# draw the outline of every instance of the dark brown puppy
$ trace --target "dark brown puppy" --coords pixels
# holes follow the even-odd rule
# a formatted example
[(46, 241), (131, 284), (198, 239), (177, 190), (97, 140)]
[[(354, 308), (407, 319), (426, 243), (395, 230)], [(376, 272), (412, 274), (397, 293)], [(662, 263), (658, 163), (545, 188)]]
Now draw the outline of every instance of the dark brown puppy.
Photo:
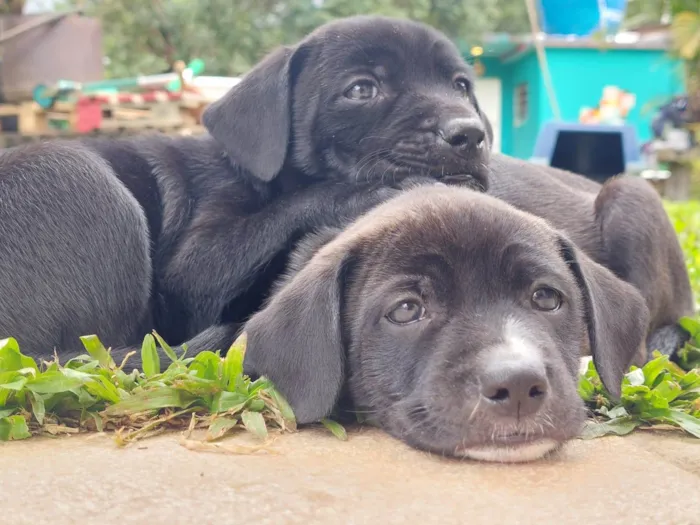
[(579, 433), (586, 412), (576, 389), (581, 351), (589, 347), (605, 385), (619, 395), (621, 378), (643, 341), (650, 314), (638, 290), (593, 261), (564, 235), (539, 218), (518, 210), (493, 197), (464, 189), (433, 186), (411, 190), (376, 208), (337, 235), (331, 232), (307, 240), (295, 256), (289, 275), (266, 306), (245, 325), (248, 341), (244, 364), (246, 373), (270, 377), (290, 402), (301, 424), (327, 417), (340, 400), (341, 407), (357, 409), (372, 422), (413, 446), (442, 454), (494, 461), (525, 461), (540, 457)]
[(203, 120), (211, 135), (195, 138), (142, 137), (126, 140), (87, 140), (72, 142), (50, 142), (4, 151), (0, 159), (0, 338), (15, 336), (26, 353), (34, 356), (69, 355), (80, 346), (79, 335), (95, 333), (110, 347), (138, 344), (145, 333), (154, 328), (171, 344), (179, 344), (211, 326), (223, 327), (212, 340), (202, 336), (190, 342), (190, 349), (228, 348), (242, 322), (259, 307), (297, 240), (318, 227), (341, 225), (411, 184), (411, 178), (458, 180), (483, 189), (487, 184), (485, 174), (489, 148), (471, 85), (471, 72), (452, 43), (435, 30), (412, 22), (375, 17), (358, 17), (327, 24), (296, 45), (274, 50), (225, 96), (207, 109)]
[(581, 176), (546, 166), (540, 166), (501, 155), (493, 155), (490, 164), (490, 194), (526, 211), (544, 218), (557, 228), (567, 233), (570, 239), (597, 262), (604, 265), (620, 278), (636, 286), (645, 299), (651, 315), (646, 344), (649, 353), (656, 349), (670, 356), (688, 340), (688, 334), (676, 324), (680, 317), (694, 314), (695, 307), (684, 257), (675, 232), (658, 194), (648, 182), (635, 176), (622, 176), (611, 179), (602, 185)]

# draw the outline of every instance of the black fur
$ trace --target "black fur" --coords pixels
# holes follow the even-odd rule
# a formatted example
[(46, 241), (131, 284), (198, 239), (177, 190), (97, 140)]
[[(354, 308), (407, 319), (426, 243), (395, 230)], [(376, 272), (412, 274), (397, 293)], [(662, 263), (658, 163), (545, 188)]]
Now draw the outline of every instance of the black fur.
[[(236, 87), (206, 110), (203, 120), (211, 135), (197, 138), (152, 136), (124, 140), (92, 139), (35, 144), (4, 151), (0, 158), (0, 337), (16, 336), (23, 350), (32, 356), (71, 355), (80, 350), (79, 336), (96, 332), (106, 345), (125, 348), (135, 344), (153, 327), (172, 345), (193, 338), (194, 351), (200, 341), (225, 349), (240, 326), (261, 304), (295, 242), (316, 228), (340, 226), (407, 187), (440, 179), (485, 189), (488, 148), (470, 81), (471, 72), (452, 43), (433, 29), (412, 22), (376, 17), (356, 17), (325, 25), (295, 46), (276, 50), (255, 67)], [(214, 325), (222, 334), (214, 341), (199, 333)]]
[(494, 153), (490, 162), (489, 193), (524, 211), (543, 217), (552, 225), (567, 233), (573, 242), (597, 262), (606, 266), (618, 277), (634, 285), (642, 294), (651, 313), (647, 342), (648, 351), (658, 350), (672, 356), (690, 337), (677, 323), (680, 317), (694, 314), (695, 307), (684, 256), (675, 232), (658, 194), (648, 182), (635, 176), (617, 176), (601, 184), (577, 175), (546, 166), (540, 166)]
[[(415, 447), (449, 455), (520, 460), (542, 451), (527, 447), (549, 439), (551, 448), (579, 434), (585, 412), (577, 390), (581, 350), (589, 346), (606, 387), (619, 396), (621, 378), (643, 343), (650, 313), (638, 291), (589, 258), (564, 235), (541, 220), (486, 195), (460, 188), (419, 188), (381, 205), (338, 234), (330, 231), (309, 239), (298, 249), (288, 274), (265, 307), (246, 324), (247, 346), (244, 365), (247, 374), (268, 376), (289, 400), (300, 423), (309, 423), (328, 416), (340, 401), (339, 408), (358, 410), (365, 418)], [(504, 415), (479, 389), (488, 367), (515, 369), (532, 364), (542, 367), (544, 400), (540, 409), (530, 416)], [(408, 300), (424, 305), (424, 318), (400, 327), (385, 318), (394, 307)], [(545, 312), (532, 308), (533, 291), (543, 286), (555, 288), (564, 300), (557, 310)]]

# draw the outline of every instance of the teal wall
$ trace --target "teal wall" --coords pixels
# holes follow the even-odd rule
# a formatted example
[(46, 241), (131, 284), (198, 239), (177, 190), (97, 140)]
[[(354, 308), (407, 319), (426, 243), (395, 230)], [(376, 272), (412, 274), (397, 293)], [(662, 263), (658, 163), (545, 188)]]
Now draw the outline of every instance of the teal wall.
[[(540, 124), (541, 103), (539, 70), (535, 54), (528, 54), (515, 61), (503, 63), (497, 58), (486, 57), (481, 60), (485, 68), (484, 77), (497, 77), (501, 79), (502, 87), (502, 125), (501, 148), (503, 153), (522, 158), (529, 158), (533, 150)], [(528, 84), (529, 100), (528, 115), (524, 122), (515, 127), (514, 118), (514, 96), (516, 86), (523, 82)]]
[[(654, 115), (653, 106), (673, 95), (684, 92), (680, 62), (669, 58), (663, 50), (590, 49), (548, 48), (547, 58), (563, 120), (577, 122), (581, 106), (594, 106), (598, 103), (604, 86), (615, 85), (636, 94), (637, 102), (626, 121), (636, 127), (640, 143), (650, 139), (650, 122)], [(502, 84), (502, 151), (507, 154), (526, 159), (531, 157), (540, 126), (553, 118), (545, 87), (541, 77), (535, 52), (531, 51), (511, 62), (502, 63), (498, 58), (482, 58), (486, 77), (500, 77)], [(528, 83), (529, 99), (529, 112), (526, 120), (517, 127), (514, 121), (514, 97), (515, 87), (522, 82)]]
[[(681, 62), (670, 58), (664, 50), (636, 50), (620, 49), (608, 50), (586, 49), (559, 49), (547, 49), (547, 57), (557, 98), (562, 115), (562, 120), (577, 122), (581, 106), (594, 106), (598, 103), (604, 86), (615, 85), (636, 94), (636, 104), (627, 117), (627, 123), (636, 126), (639, 141), (644, 142), (651, 138), (650, 122), (654, 115), (654, 107), (670, 97), (684, 92)], [(544, 102), (540, 107), (539, 117), (541, 122), (549, 121), (554, 116), (547, 101), (544, 83), (540, 81), (540, 97)]]
[(521, 158), (529, 158), (534, 148), (541, 122), (540, 116), (542, 109), (543, 101), (546, 105), (546, 100), (541, 97), (541, 79), (536, 56), (533, 52), (524, 56), (519, 60), (510, 64), (512, 71), (512, 81), (513, 91), (508, 96), (507, 104), (511, 106), (511, 115), (514, 110), (514, 91), (519, 84), (525, 82), (528, 86), (528, 111), (525, 120), (517, 125), (512, 118), (510, 123), (503, 123), (512, 128), (512, 139), (510, 149), (502, 152)]
[(503, 64), (498, 58), (486, 57), (481, 60), (485, 68), (484, 77), (495, 77), (501, 79), (502, 105), (501, 111), (502, 117), (501, 150), (505, 153), (510, 152), (512, 148), (513, 96), (514, 88), (512, 82), (512, 69), (509, 64)]

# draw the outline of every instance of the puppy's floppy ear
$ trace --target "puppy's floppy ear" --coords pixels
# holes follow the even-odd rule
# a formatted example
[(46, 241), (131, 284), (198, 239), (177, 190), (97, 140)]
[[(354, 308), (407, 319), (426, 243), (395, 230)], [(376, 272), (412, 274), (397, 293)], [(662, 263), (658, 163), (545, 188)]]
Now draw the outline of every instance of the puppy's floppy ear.
[(612, 272), (592, 260), (566, 238), (560, 237), (559, 241), (561, 252), (576, 280), (584, 301), (585, 313), (589, 336), (590, 348), (596, 368), (606, 389), (618, 399), (620, 395), (622, 378), (629, 369), (637, 353), (644, 343), (649, 326), (650, 314), (642, 295), (634, 286), (616, 277)]
[(281, 169), (286, 158), (291, 122), (290, 66), (295, 50), (287, 47), (280, 47), (271, 53), (244, 76), (242, 80), (221, 98), (209, 105), (202, 115), (202, 122), (212, 136), (221, 143), (228, 154), (234, 162), (258, 178), (267, 182), (273, 179)]
[(244, 371), (250, 375), (263, 375), (270, 379), (287, 399), (294, 410), (298, 423), (303, 424), (318, 421), (331, 413), (339, 396), (344, 380), (344, 350), (342, 338), (341, 315), (345, 271), (351, 259), (351, 254), (325, 253), (315, 257), (283, 287), (272, 298), (265, 308), (251, 318), (244, 329), (247, 335), (247, 346), (244, 362)]

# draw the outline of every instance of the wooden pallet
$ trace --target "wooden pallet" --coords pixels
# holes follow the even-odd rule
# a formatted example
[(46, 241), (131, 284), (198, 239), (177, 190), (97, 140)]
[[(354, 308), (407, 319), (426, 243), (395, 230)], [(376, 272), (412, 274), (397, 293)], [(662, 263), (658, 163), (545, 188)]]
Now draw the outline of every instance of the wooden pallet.
[(0, 125), (0, 131), (16, 132), (22, 135), (32, 135), (47, 131), (50, 114), (41, 110), (41, 108), (34, 102), (25, 102), (20, 104), (0, 104), (0, 117), (4, 117), (3, 121), (11, 120), (13, 116), (16, 120), (16, 125), (6, 129), (8, 125)]
[[(50, 110), (45, 110), (34, 102), (27, 102), (15, 105), (7, 104), (0, 104), (0, 129), (3, 133), (16, 133), (23, 136), (49, 136), (71, 132), (78, 134), (98, 131), (108, 133), (130, 130), (167, 130), (185, 128), (193, 128), (199, 125), (201, 112), (205, 104), (201, 102), (170, 100), (145, 100), (141, 97), (135, 97), (133, 101), (127, 102), (120, 100), (86, 98), (76, 103), (57, 102)], [(8, 120), (16, 123), (3, 126)]]

